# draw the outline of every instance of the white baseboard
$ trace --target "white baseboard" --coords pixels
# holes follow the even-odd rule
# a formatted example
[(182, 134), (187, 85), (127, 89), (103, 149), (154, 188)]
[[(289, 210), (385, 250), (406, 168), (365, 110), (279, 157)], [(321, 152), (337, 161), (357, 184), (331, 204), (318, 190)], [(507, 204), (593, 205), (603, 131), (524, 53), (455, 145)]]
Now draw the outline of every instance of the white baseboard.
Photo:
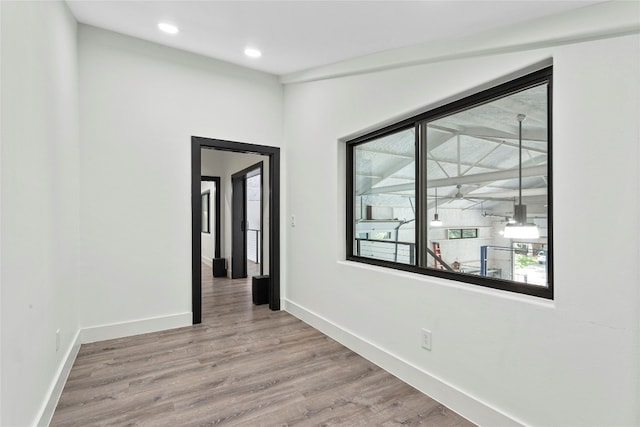
[(167, 316), (142, 319), (134, 321), (83, 328), (78, 330), (73, 341), (66, 354), (63, 362), (56, 373), (55, 379), (50, 388), (39, 414), (35, 419), (34, 425), (41, 427), (49, 426), (62, 392), (82, 344), (109, 339), (135, 335), (192, 325), (192, 313), (188, 312)]
[[(283, 299), (281, 308), (344, 345), (372, 362), (478, 425), (505, 426), (522, 426), (522, 423), (438, 378), (366, 340), (356, 334), (338, 326), (327, 319), (291, 301)], [(187, 326), (192, 325), (192, 313), (188, 312), (167, 316), (142, 319), (134, 321), (90, 327), (79, 330), (65, 357), (64, 363), (60, 366), (43, 407), (35, 425), (40, 426), (47, 426), (50, 422), (67, 379), (77, 355), (81, 344)]]
[(192, 325), (192, 312), (186, 312), (167, 316), (148, 318), (125, 322), (89, 327), (81, 329), (80, 340), (82, 344), (136, 335), (170, 329), (188, 326)]
[(44, 403), (38, 416), (37, 416), (35, 425), (45, 427), (49, 425), (54, 413), (65, 384), (70, 373), (80, 348), (80, 331), (77, 331), (72, 343), (66, 354), (63, 362), (56, 373), (55, 380), (52, 384), (47, 394), (48, 397)]
[(212, 258), (207, 258), (209, 257), (202, 256), (201, 258), (202, 262), (210, 267), (214, 266), (213, 265), (213, 261)]
[(407, 383), (478, 425), (497, 426), (522, 426), (523, 424), (476, 398), (464, 392), (380, 347), (349, 331), (342, 328), (323, 317), (291, 301), (284, 299), (283, 309), (318, 330)]

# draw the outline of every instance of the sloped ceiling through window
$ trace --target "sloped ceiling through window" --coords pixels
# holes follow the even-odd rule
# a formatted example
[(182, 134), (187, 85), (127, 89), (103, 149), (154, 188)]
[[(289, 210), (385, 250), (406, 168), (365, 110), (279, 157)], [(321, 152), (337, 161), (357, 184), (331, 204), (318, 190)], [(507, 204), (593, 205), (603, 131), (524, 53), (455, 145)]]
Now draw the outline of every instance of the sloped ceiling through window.
[[(427, 196), (431, 207), (435, 201), (435, 188), (438, 192), (438, 204), (441, 209), (480, 209), (507, 216), (511, 215), (519, 193), (518, 166), (519, 127), (518, 114), (524, 114), (522, 137), (522, 203), (529, 205), (529, 214), (546, 218), (548, 145), (547, 136), (547, 85), (540, 85), (424, 124), (426, 128), (427, 166)], [(366, 205), (394, 207), (415, 206), (415, 171), (414, 150), (415, 132), (411, 128), (356, 147), (356, 196), (366, 197)]]

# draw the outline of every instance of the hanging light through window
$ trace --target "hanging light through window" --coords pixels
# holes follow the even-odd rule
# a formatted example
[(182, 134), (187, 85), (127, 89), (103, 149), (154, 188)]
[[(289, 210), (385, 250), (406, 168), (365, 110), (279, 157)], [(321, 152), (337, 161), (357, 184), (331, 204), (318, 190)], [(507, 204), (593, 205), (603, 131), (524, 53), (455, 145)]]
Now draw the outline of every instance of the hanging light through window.
[(437, 209), (437, 188), (435, 188), (435, 212), (433, 220), (430, 221), (430, 225), (433, 227), (439, 227), (443, 226), (443, 222), (439, 219), (439, 217)]
[(514, 206), (514, 223), (507, 223), (504, 230), (504, 237), (509, 238), (534, 239), (539, 238), (539, 230), (536, 224), (531, 223), (527, 223), (527, 209), (526, 205), (522, 204), (522, 123), (526, 116), (523, 114), (518, 114), (517, 118), (519, 123), (519, 199), (518, 204)]

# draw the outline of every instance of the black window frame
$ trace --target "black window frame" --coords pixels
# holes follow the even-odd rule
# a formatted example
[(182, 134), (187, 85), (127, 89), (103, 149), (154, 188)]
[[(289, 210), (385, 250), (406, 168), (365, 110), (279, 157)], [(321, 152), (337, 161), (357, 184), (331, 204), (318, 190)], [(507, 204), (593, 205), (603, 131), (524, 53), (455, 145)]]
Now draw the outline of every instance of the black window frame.
[[(509, 81), (464, 97), (444, 105), (423, 112), (353, 139), (346, 142), (346, 260), (451, 280), (489, 288), (533, 296), (552, 300), (554, 296), (553, 263), (553, 149), (553, 66), (549, 66)], [(420, 143), (422, 123), (450, 115), (541, 84), (547, 84), (547, 180), (548, 230), (546, 255), (547, 271), (547, 287), (542, 287), (503, 279), (459, 273), (406, 264), (354, 255), (355, 214), (354, 210), (355, 184), (355, 147), (393, 133), (411, 128), (415, 128), (415, 146), (416, 206), (421, 207), (421, 197)], [(416, 254), (420, 249), (422, 243), (416, 226)], [(420, 215), (416, 211), (416, 222)]]
[[(457, 227), (459, 228), (447, 228), (447, 240), (452, 240), (469, 239), (478, 238), (478, 228), (463, 228)], [(460, 237), (451, 237), (451, 231), (459, 231), (460, 233)], [(473, 231), (474, 236), (465, 236), (465, 231)]]

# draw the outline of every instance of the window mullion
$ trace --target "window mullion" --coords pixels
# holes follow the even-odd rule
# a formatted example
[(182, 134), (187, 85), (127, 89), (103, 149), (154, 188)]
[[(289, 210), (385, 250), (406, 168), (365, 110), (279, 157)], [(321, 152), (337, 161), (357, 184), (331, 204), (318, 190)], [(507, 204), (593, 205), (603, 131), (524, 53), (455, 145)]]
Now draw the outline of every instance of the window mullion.
[(416, 220), (416, 254), (417, 266), (427, 268), (427, 254), (426, 247), (428, 240), (428, 217), (427, 178), (427, 172), (426, 168), (428, 155), (427, 149), (426, 126), (424, 122), (416, 123), (416, 154), (415, 158), (416, 170), (416, 199), (417, 203)]

